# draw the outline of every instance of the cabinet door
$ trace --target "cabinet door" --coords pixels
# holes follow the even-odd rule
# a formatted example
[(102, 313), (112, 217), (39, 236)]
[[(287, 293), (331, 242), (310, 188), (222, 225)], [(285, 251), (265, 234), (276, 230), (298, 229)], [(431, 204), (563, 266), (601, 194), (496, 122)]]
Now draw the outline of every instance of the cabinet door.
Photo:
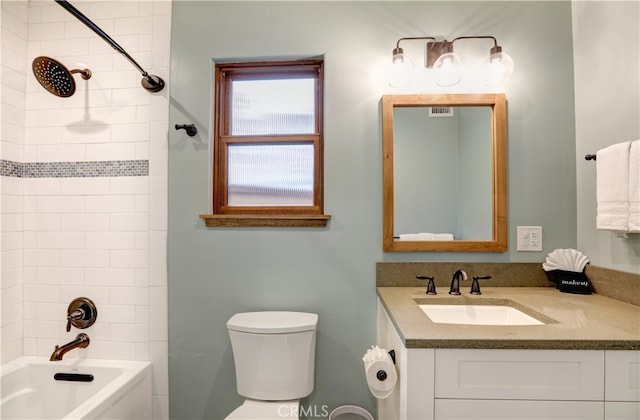
[(522, 399), (531, 400), (571, 400), (578, 401), (593, 400), (604, 401), (604, 351), (534, 350), (474, 350), (436, 349), (435, 368), (436, 398)]
[(385, 349), (395, 351), (396, 362), (397, 382), (393, 392), (388, 398), (377, 400), (378, 420), (405, 420), (410, 419), (433, 420), (433, 397), (434, 393), (433, 370), (435, 353), (433, 349), (407, 349), (397, 333), (382, 304), (378, 300), (378, 344)]
[(605, 356), (606, 365), (605, 388), (605, 401), (632, 401), (636, 402), (640, 401), (640, 351), (606, 351)]
[(436, 399), (435, 406), (435, 420), (478, 420), (482, 419), (487, 420), (603, 420), (604, 402), (570, 401), (531, 401), (509, 400), (446, 400)]
[(406, 363), (406, 352), (398, 335), (381, 302), (378, 301), (377, 317), (378, 315), (377, 344), (382, 348), (395, 351), (396, 362), (397, 382), (393, 392), (388, 398), (377, 400), (378, 420), (389, 420), (406, 418), (406, 395), (405, 374), (406, 370), (402, 368)]

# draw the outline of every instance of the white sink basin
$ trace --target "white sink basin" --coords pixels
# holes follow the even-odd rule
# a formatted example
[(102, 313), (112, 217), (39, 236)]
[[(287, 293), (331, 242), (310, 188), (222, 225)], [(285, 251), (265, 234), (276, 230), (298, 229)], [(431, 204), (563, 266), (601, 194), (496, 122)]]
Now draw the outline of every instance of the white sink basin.
[(529, 325), (544, 325), (544, 323), (533, 317), (511, 306), (499, 305), (475, 305), (457, 304), (453, 305), (437, 304), (420, 304), (419, 306), (424, 313), (435, 323), (475, 325), (493, 325), (506, 326)]

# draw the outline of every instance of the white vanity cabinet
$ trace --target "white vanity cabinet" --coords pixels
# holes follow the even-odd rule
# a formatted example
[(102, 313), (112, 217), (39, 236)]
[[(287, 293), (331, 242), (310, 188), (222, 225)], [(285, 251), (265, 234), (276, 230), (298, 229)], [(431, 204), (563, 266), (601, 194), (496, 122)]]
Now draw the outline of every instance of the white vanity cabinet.
[(432, 348), (407, 349), (382, 304), (378, 302), (378, 345), (395, 351), (398, 380), (394, 393), (387, 399), (378, 401), (378, 419), (384, 419), (452, 419), (525, 419), (640, 420), (640, 351), (596, 350), (519, 350)]
[(434, 418), (439, 419), (595, 419), (604, 419), (604, 384), (605, 368), (603, 351), (557, 350), (523, 350), (435, 349), (435, 401)]
[(640, 419), (640, 351), (605, 351), (605, 419), (609, 420), (618, 419)]

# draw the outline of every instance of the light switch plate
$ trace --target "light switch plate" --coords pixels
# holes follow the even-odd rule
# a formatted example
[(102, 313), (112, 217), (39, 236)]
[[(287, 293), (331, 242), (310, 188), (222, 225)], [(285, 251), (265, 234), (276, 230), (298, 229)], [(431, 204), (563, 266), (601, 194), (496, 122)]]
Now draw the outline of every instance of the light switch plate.
[(517, 251), (542, 251), (542, 226), (517, 226)]

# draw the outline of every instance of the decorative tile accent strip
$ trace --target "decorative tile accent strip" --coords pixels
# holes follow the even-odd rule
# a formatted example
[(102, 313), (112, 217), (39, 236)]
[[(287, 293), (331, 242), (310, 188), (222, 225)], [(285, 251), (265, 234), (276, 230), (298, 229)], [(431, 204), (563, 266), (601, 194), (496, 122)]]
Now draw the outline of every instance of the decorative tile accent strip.
[(21, 163), (5, 160), (0, 160), (0, 175), (12, 177), (35, 178), (107, 177), (148, 176), (149, 172), (149, 160), (90, 161), (92, 162), (43, 162)]
[(10, 177), (21, 177), (22, 171), (22, 164), (15, 162), (2, 159), (0, 162), (0, 175)]

